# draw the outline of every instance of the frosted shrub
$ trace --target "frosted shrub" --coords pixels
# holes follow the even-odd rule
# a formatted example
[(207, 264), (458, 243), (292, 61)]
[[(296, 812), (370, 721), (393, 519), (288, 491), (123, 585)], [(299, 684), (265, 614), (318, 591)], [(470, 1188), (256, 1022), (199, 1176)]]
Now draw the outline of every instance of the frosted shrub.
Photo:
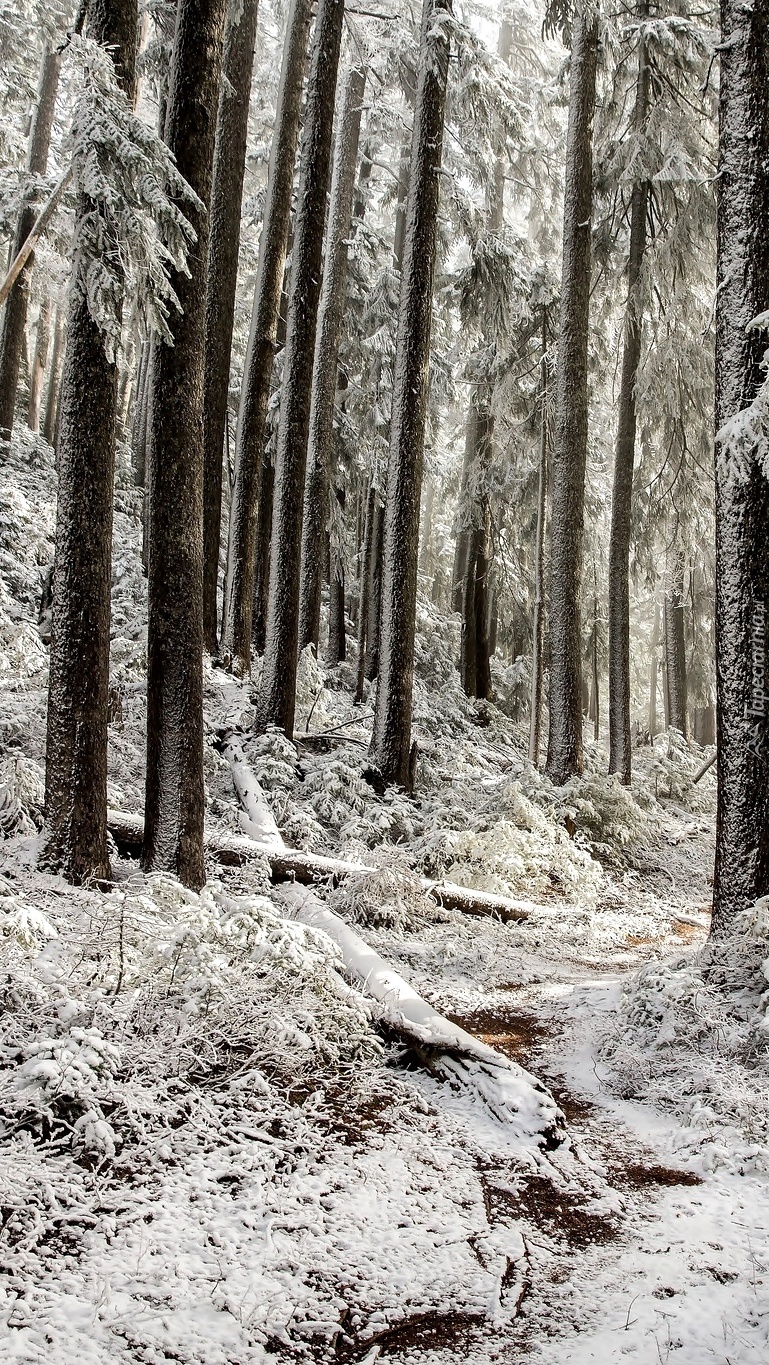
[(703, 1149), (706, 1161), (769, 1170), (769, 898), (764, 898), (739, 917), (730, 933), (696, 951), (645, 966), (626, 986), (617, 1019), (601, 1044), (602, 1057), (609, 1063), (612, 1083), (623, 1095), (638, 1096), (673, 1108), (691, 1126), (690, 1146)]

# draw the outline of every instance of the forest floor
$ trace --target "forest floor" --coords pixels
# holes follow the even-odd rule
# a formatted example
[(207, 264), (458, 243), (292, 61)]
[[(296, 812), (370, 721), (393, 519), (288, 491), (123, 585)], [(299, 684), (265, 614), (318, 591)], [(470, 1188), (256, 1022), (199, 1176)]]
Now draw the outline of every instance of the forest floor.
[[(672, 734), (636, 749), (632, 792), (606, 777), (603, 745), (589, 745), (585, 776), (557, 790), (527, 762), (525, 725), (513, 719), (523, 670), (494, 666), (498, 707), (467, 702), (455, 676), (456, 624), (421, 604), (416, 663), (415, 728), (420, 748), (416, 796), (377, 795), (363, 778), (371, 706), (353, 707), (354, 667), (326, 670), (307, 652), (301, 661), (296, 739), (252, 735), (252, 693), (206, 665), (206, 774), (208, 830), (235, 833), (244, 823), (220, 736), (235, 729), (287, 844), (374, 865), (377, 873), (320, 889), (323, 899), (439, 1010), (543, 1079), (567, 1121), (560, 1148), (535, 1142), (469, 1092), (437, 1078), (385, 1031), (365, 994), (343, 982), (338, 952), (326, 936), (287, 919), (262, 858), (236, 870), (212, 866), (200, 897), (115, 855), (111, 888), (75, 890), (36, 867), (42, 806), (47, 653), (35, 623), (41, 576), (52, 555), (53, 507), (50, 452), (20, 437), (0, 478), (0, 1066), (0, 1361), (236, 1365), (305, 1361), (392, 1362), (594, 1361), (757, 1362), (769, 1359), (769, 1095), (766, 1014), (769, 913), (760, 905), (713, 963), (706, 943), (713, 848), (714, 776), (692, 783), (703, 755)], [(117, 474), (109, 804), (133, 813), (142, 810), (145, 640), (139, 504), (122, 451)], [(414, 875), (445, 878), (518, 899), (529, 917), (506, 922), (436, 907)]]

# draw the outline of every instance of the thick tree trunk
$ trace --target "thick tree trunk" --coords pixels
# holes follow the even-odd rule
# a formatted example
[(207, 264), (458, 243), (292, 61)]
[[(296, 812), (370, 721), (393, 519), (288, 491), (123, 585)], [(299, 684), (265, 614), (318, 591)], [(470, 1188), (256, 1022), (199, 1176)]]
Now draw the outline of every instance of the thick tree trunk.
[[(76, 883), (110, 875), (107, 847), (107, 748), (113, 484), (118, 371), (115, 361), (107, 358), (104, 336), (89, 312), (86, 283), (90, 262), (78, 251), (74, 258), (58, 445), (58, 494), (46, 750), (46, 817), (42, 861)], [(106, 0), (89, 11), (87, 35), (110, 51), (119, 82), (130, 98), (135, 76), (137, 25), (137, 0)], [(75, 240), (80, 240), (79, 226), (101, 210), (83, 191), (77, 200)]]
[(292, 0), (285, 40), (260, 244), (256, 286), (236, 437), (235, 478), (231, 508), (223, 645), (230, 658), (233, 671), (247, 677), (250, 673), (256, 553), (261, 477), (264, 472), (264, 438), (286, 257), (309, 28), (312, 10), (311, 0)]
[(385, 782), (412, 787), (411, 728), (419, 521), (428, 379), (432, 295), (449, 43), (441, 18), (451, 13), (451, 0), (424, 0), (418, 81), (412, 143), (394, 377), (383, 552), (379, 676), (370, 756)]
[(153, 344), (149, 455), (149, 513), (147, 731), (147, 765), (143, 861), (145, 868), (173, 871), (184, 884), (197, 889), (205, 880), (203, 840), (204, 824), (202, 661), (203, 649), (203, 391), (208, 228), (226, 0), (179, 0), (165, 137), (180, 172), (201, 200), (201, 209), (186, 210), (198, 237), (188, 263), (190, 273), (172, 271), (172, 282), (183, 312), (170, 314), (171, 343), (156, 336)]
[(47, 367), (50, 347), (52, 308), (50, 298), (46, 297), (41, 304), (37, 327), (34, 357), (31, 370), (27, 420), (30, 428), (35, 434), (40, 430), (40, 413), (45, 375)]
[(592, 137), (595, 106), (598, 27), (595, 11), (577, 9), (573, 20), (565, 195), (561, 313), (553, 447), (550, 576), (550, 705), (547, 773), (557, 785), (582, 770), (581, 594), (584, 529), (584, 505), (588, 415), (587, 359), (591, 271)]
[[(34, 257), (31, 253), (6, 298), (0, 347), (0, 441), (9, 439), (13, 426), (16, 399), (22, 355), (24, 350), (27, 310)], [(30, 134), (28, 173), (30, 177), (43, 177), (46, 171), (58, 87), (61, 59), (59, 51), (46, 48), (43, 58), (38, 100)], [(17, 224), (12, 251), (12, 259), (21, 250), (34, 226), (37, 215), (32, 198), (28, 194), (23, 201)]]
[(766, 540), (769, 521), (769, 481), (765, 475), (766, 437), (743, 426), (741, 440), (727, 428), (753, 403), (764, 382), (765, 330), (750, 329), (752, 321), (769, 310), (769, 35), (769, 0), (757, 0), (748, 10), (735, 0), (723, 0), (721, 7), (720, 150), (718, 188), (718, 284), (716, 297), (716, 587), (718, 798), (713, 933), (724, 933), (734, 926), (735, 915), (769, 892), (769, 719), (767, 699), (767, 604), (769, 600), (769, 559)]
[(326, 653), (326, 663), (331, 667), (345, 660), (346, 654), (345, 609), (345, 580), (344, 567), (341, 560), (337, 559), (332, 567), (331, 580), (329, 587), (329, 614), (328, 637)]
[[(645, 249), (649, 186), (646, 180), (633, 184), (630, 206), (630, 235), (628, 269), (628, 287), (615, 459), (609, 554), (609, 724), (610, 749), (609, 772), (616, 773), (624, 784), (629, 785), (631, 780), (630, 683), (629, 559), (631, 535), (631, 510), (636, 431), (636, 383), (641, 357), (643, 302), (640, 293), (640, 279)], [(648, 116), (651, 74), (642, 33), (640, 38), (633, 129), (637, 138), (642, 135)], [(643, 19), (648, 11), (646, 0), (642, 0), (638, 15)]]
[(66, 333), (66, 310), (61, 302), (57, 305), (52, 354), (51, 358), (42, 433), (45, 440), (52, 445), (55, 437), (62, 360)]
[(685, 644), (684, 601), (684, 556), (679, 553), (675, 557), (670, 577), (670, 591), (666, 597), (664, 618), (665, 622), (665, 649), (668, 707), (667, 723), (671, 727), (679, 730), (684, 737), (688, 737), (687, 708), (687, 678)]
[(328, 516), (328, 503), (334, 433), (334, 411), (338, 357), (346, 295), (347, 264), (362, 107), (366, 76), (365, 68), (353, 67), (348, 74), (337, 134), (328, 218), (328, 229), (312, 379), (309, 434), (302, 528), (299, 633), (299, 650), (313, 642), (317, 648), (320, 616), (323, 534)]
[(210, 231), (206, 285), (205, 369), (204, 388), (204, 647), (214, 655), (218, 649), (218, 622), (217, 599), (220, 543), (224, 432), (227, 410), (240, 236), (241, 206), (245, 165), (251, 82), (257, 25), (258, 0), (229, 0), (223, 47), (222, 79), (220, 88), (210, 213)]
[(310, 416), (310, 402), (320, 289), (323, 236), (331, 157), (334, 107), (345, 0), (319, 0), (313, 41), (300, 160), (300, 178), (295, 219), (281, 403), (275, 462), (275, 483), (265, 650), (257, 713), (260, 726), (278, 725), (288, 736), (293, 733), (298, 645), (302, 515)]
[(547, 410), (548, 376), (546, 352), (546, 322), (543, 320), (543, 353), (540, 370), (540, 432), (537, 511), (534, 572), (534, 605), (532, 635), (532, 666), (529, 743), (529, 759), (535, 766), (539, 765), (543, 687), (544, 597), (544, 557), (547, 496)]
[(712, 746), (716, 741), (715, 718), (715, 707), (711, 704), (695, 708), (694, 715), (693, 734), (694, 742), (701, 746)]

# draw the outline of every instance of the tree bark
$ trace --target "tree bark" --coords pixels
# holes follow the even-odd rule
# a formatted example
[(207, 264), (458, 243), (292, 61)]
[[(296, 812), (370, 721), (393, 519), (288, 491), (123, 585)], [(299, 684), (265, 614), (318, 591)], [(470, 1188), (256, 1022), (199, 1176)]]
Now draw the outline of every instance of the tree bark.
[[(610, 748), (609, 772), (617, 774), (625, 786), (631, 782), (632, 749), (630, 727), (630, 645), (629, 566), (633, 477), (636, 433), (636, 384), (641, 355), (643, 302), (640, 292), (640, 280), (646, 244), (649, 181), (634, 182), (631, 195), (628, 286), (615, 458), (609, 553), (609, 727)], [(640, 33), (633, 130), (637, 138), (642, 136), (648, 118), (651, 78), (651, 71), (647, 59), (644, 33)], [(648, 12), (647, 0), (642, 0), (638, 15), (642, 20)]]
[[(26, 320), (34, 255), (30, 253), (6, 299), (0, 348), (0, 440), (8, 440), (12, 432), (21, 361), (25, 340)], [(62, 57), (58, 51), (46, 48), (43, 58), (38, 100), (30, 134), (28, 172), (29, 177), (43, 177), (46, 171)], [(33, 229), (37, 215), (32, 194), (25, 194), (17, 224), (12, 251), (12, 260), (19, 254)]]
[(203, 646), (203, 406), (206, 272), (208, 228), (226, 0), (179, 0), (165, 135), (180, 172), (202, 202), (201, 209), (185, 209), (198, 237), (188, 262), (189, 274), (174, 269), (170, 277), (183, 311), (170, 315), (171, 343), (156, 336), (153, 342), (149, 453), (149, 515), (146, 817), (143, 862), (147, 870), (163, 869), (174, 872), (184, 884), (198, 889), (205, 880), (203, 841), (204, 821), (202, 664)]
[(146, 433), (147, 403), (150, 386), (149, 377), (151, 344), (149, 339), (145, 339), (141, 346), (133, 414), (131, 445), (132, 468), (135, 486), (144, 488), (146, 472)]
[(394, 377), (383, 552), (379, 676), (370, 757), (385, 782), (411, 787), (411, 728), (419, 521), (428, 379), (431, 313), (449, 42), (445, 26), (440, 21), (451, 13), (451, 0), (425, 0), (412, 143)]
[(345, 0), (319, 0), (314, 34), (301, 147), (300, 177), (294, 230), (281, 405), (275, 460), (275, 481), (265, 651), (257, 711), (259, 727), (276, 725), (289, 735), (293, 733), (298, 645), (302, 515), (310, 416), (310, 402), (321, 277), (321, 260), (331, 157), (334, 107)]
[(64, 350), (66, 331), (66, 310), (61, 302), (57, 305), (53, 344), (42, 433), (48, 444), (53, 445), (55, 436), (61, 370), (62, 354)]
[(565, 192), (561, 313), (553, 447), (550, 576), (550, 722), (546, 773), (558, 785), (583, 769), (582, 720), (581, 603), (588, 412), (587, 360), (591, 271), (592, 133), (595, 107), (598, 24), (593, 9), (577, 9), (573, 20)]
[(293, 0), (287, 25), (259, 253), (257, 277), (236, 437), (235, 476), (231, 508), (223, 644), (234, 672), (246, 677), (250, 675), (257, 532), (261, 479), (264, 469), (264, 438), (285, 265), (308, 38), (312, 8), (311, 0)]
[(225, 27), (209, 223), (210, 229), (206, 283), (204, 410), (204, 580), (203, 612), (204, 646), (212, 655), (218, 651), (218, 623), (217, 598), (221, 521), (224, 431), (227, 412), (240, 235), (241, 207), (245, 165), (252, 70), (257, 27), (258, 0), (230, 0)]
[(532, 667), (529, 746), (529, 759), (537, 767), (539, 763), (543, 686), (544, 588), (544, 552), (547, 494), (547, 407), (548, 377), (546, 351), (546, 320), (543, 319), (543, 353), (540, 370), (540, 432), (537, 511), (534, 576), (534, 605), (532, 635)]
[(328, 503), (334, 433), (334, 411), (338, 358), (346, 296), (346, 277), (362, 107), (366, 76), (365, 68), (353, 67), (348, 74), (336, 142), (328, 217), (328, 229), (312, 378), (309, 437), (302, 526), (299, 632), (299, 650), (311, 643), (318, 644), (321, 599), (322, 539), (328, 515)]
[(30, 429), (36, 434), (40, 428), (40, 412), (45, 375), (47, 367), (50, 347), (52, 307), (50, 298), (46, 297), (41, 304), (37, 327), (34, 357), (31, 371), (27, 419)]
[(762, 360), (766, 347), (766, 334), (750, 327), (751, 322), (769, 309), (769, 50), (769, 1), (759, 0), (748, 10), (734, 0), (721, 0), (720, 149), (718, 187), (718, 252), (716, 306), (716, 513), (716, 605), (718, 804), (712, 932), (720, 935), (733, 927), (735, 916), (769, 891), (769, 726), (766, 684), (766, 617), (769, 598), (769, 558), (765, 550), (769, 522), (769, 482), (756, 457), (765, 458), (765, 436), (744, 439), (749, 465), (740, 479), (724, 428), (753, 403), (765, 380)]
[(682, 553), (676, 553), (670, 578), (670, 591), (666, 597), (664, 618), (665, 622), (665, 650), (668, 704), (668, 726), (680, 731), (683, 737), (688, 738), (687, 707), (687, 678), (685, 644), (684, 603), (684, 559)]
[[(105, 352), (105, 339), (89, 311), (86, 284), (90, 261), (77, 251), (73, 264), (57, 455), (58, 493), (46, 749), (46, 820), (41, 861), (77, 884), (110, 875), (107, 845), (107, 747), (113, 490), (118, 368)], [(135, 77), (137, 26), (137, 0), (105, 0), (89, 9), (87, 35), (110, 52), (118, 80), (130, 99)], [(101, 209), (82, 191), (77, 200), (75, 240), (79, 239), (78, 225)]]

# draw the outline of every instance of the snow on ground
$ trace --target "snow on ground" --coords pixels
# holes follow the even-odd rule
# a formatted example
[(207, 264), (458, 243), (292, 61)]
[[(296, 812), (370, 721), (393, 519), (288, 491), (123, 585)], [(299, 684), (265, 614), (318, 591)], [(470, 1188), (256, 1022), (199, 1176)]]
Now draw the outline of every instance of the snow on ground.
[[(704, 952), (712, 853), (713, 777), (691, 784), (701, 756), (671, 736), (636, 751), (633, 793), (606, 777), (603, 747), (589, 746), (586, 776), (558, 791), (527, 763), (525, 726), (495, 707), (467, 702), (456, 684), (457, 625), (421, 607), (414, 720), (420, 748), (416, 797), (377, 796), (362, 777), (372, 700), (354, 708), (352, 665), (325, 672), (307, 652), (301, 660), (296, 744), (275, 733), (253, 738), (251, 693), (216, 667), (206, 669), (206, 812), (211, 831), (240, 832), (244, 820), (220, 737), (233, 730), (287, 844), (375, 865), (377, 872), (320, 889), (323, 900), (436, 1009), (545, 1080), (567, 1116), (570, 1140), (552, 1152), (497, 1118), (467, 1087), (453, 1088), (376, 1027), (375, 1005), (344, 977), (339, 951), (323, 932), (290, 921), (260, 859), (239, 870), (217, 868), (200, 897), (115, 858), (112, 891), (73, 890), (33, 866), (42, 809), (47, 652), (37, 629), (37, 600), (52, 550), (54, 480), (50, 450), (21, 434), (0, 475), (0, 826), (5, 837), (0, 870), (0, 1360), (251, 1365), (289, 1360), (536, 1361), (749, 1362), (769, 1359), (765, 1280), (769, 1272), (768, 1122), (764, 977), (769, 941), (764, 907), (715, 960)], [(110, 749), (110, 805), (140, 812), (143, 794), (145, 588), (140, 566), (140, 501), (118, 452)], [(441, 876), (528, 902), (526, 922), (467, 917), (428, 902), (418, 880)], [(496, 669), (498, 696), (512, 695), (507, 675)]]

